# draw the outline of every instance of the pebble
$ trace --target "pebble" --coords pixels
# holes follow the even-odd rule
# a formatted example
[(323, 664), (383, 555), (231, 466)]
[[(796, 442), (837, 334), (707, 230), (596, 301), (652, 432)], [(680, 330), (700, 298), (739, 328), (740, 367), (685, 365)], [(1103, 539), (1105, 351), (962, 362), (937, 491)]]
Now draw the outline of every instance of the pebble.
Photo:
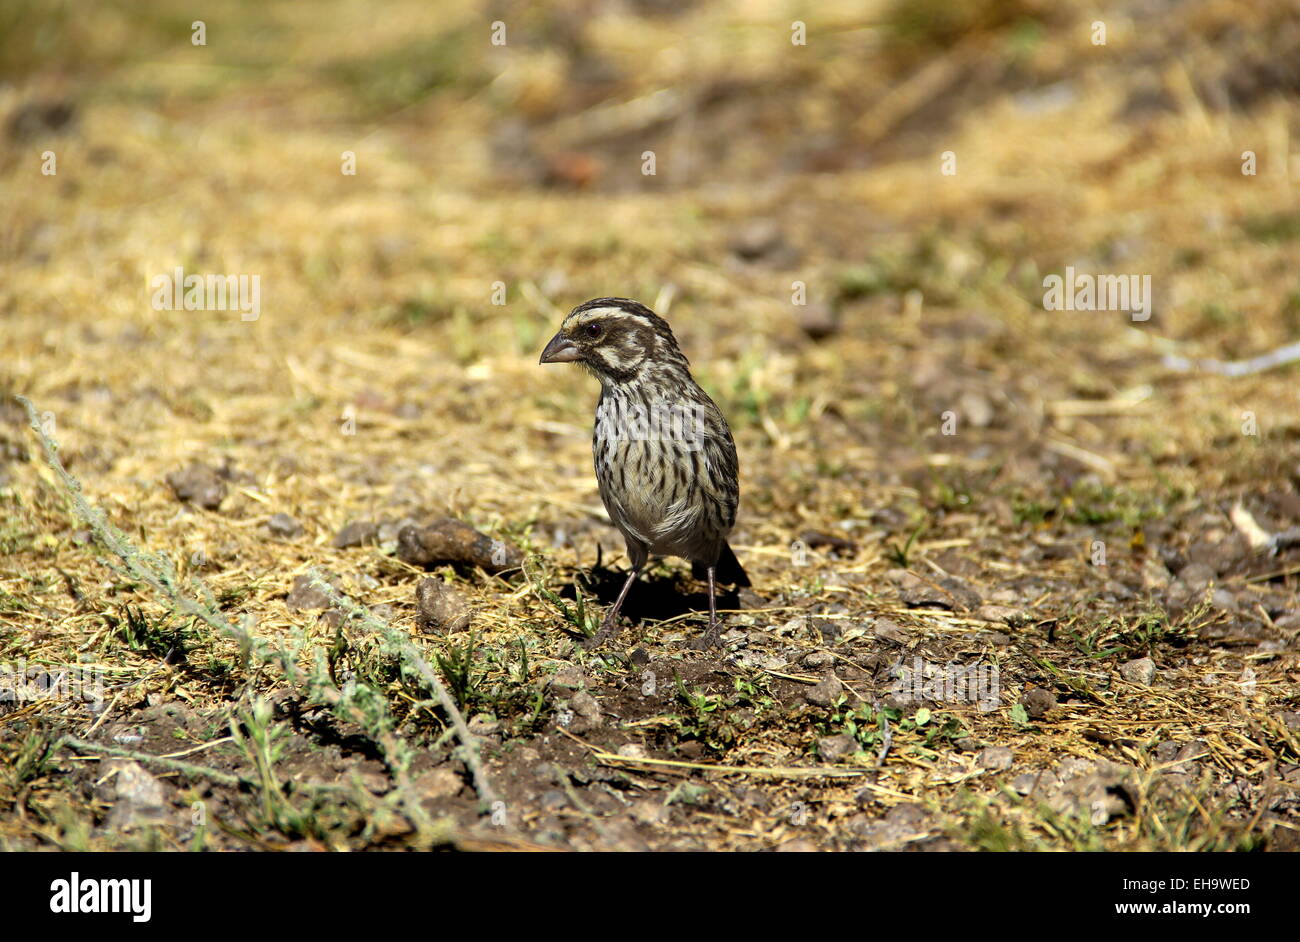
[(378, 526), (372, 521), (354, 521), (343, 527), (334, 537), (333, 544), (335, 548), (347, 548), (375, 543), (378, 541)]
[(1156, 666), (1151, 658), (1144, 657), (1127, 662), (1121, 666), (1119, 670), (1122, 677), (1129, 682), (1146, 686), (1150, 686), (1156, 677)]
[(993, 772), (1005, 771), (1013, 765), (1013, 754), (1010, 748), (1003, 746), (990, 746), (983, 749), (977, 758), (977, 764), (982, 768)]
[(162, 783), (135, 761), (113, 763), (117, 770), (114, 779), (116, 799), (106, 822), (106, 827), (114, 830), (148, 824), (158, 824), (164, 822), (169, 815)]
[(818, 756), (824, 761), (833, 762), (860, 751), (861, 747), (855, 738), (847, 734), (838, 734), (819, 738), (816, 742)]
[(804, 697), (809, 703), (820, 706), (829, 707), (843, 692), (843, 683), (832, 673), (828, 673), (819, 683), (805, 691)]
[(801, 662), (804, 666), (815, 670), (819, 670), (830, 666), (834, 663), (835, 657), (828, 651), (820, 650), (816, 650), (807, 653), (801, 658)]
[(910, 639), (907, 633), (893, 620), (885, 618), (875, 619), (871, 629), (875, 637), (902, 645), (906, 645)]
[(292, 538), (302, 534), (304, 528), (293, 517), (284, 513), (275, 513), (268, 519), (266, 525), (268, 530), (272, 535), (287, 538)]
[(576, 714), (591, 722), (599, 722), (601, 715), (601, 709), (595, 698), (585, 691), (579, 691), (570, 698), (570, 705)]
[(457, 590), (438, 579), (424, 577), (417, 585), (416, 595), (417, 609), (417, 625), (424, 632), (439, 631), (451, 633), (467, 630), (471, 621), (471, 613), (463, 595)]
[(165, 481), (179, 500), (210, 510), (217, 510), (227, 494), (227, 486), (217, 470), (208, 466), (196, 463), (184, 469), (166, 474)]
[(555, 672), (549, 679), (549, 685), (564, 690), (583, 690), (587, 684), (587, 680), (582, 670), (574, 665), (564, 665)]
[(461, 777), (448, 768), (437, 768), (422, 774), (414, 781), (413, 786), (422, 799), (434, 799), (451, 797), (457, 794), (463, 786)]
[[(330, 600), (325, 591), (315, 585), (312, 577), (305, 574), (296, 577), (292, 588), (286, 598), (286, 605), (291, 611), (325, 609), (330, 607)], [(326, 579), (330, 579), (333, 585), (332, 577), (326, 575)]]
[(797, 323), (805, 335), (814, 340), (821, 340), (838, 332), (840, 325), (840, 314), (836, 307), (827, 302), (817, 301), (797, 307)]
[(1057, 697), (1052, 691), (1038, 687), (1027, 689), (1020, 700), (1025, 707), (1027, 714), (1032, 718), (1041, 718), (1057, 706)]

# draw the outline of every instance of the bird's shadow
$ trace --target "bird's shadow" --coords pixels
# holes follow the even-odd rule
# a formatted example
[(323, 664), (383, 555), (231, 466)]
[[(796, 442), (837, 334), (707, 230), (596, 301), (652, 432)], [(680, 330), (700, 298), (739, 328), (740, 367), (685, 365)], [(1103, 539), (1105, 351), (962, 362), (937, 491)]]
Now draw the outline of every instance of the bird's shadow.
[[(679, 573), (665, 573), (657, 569), (648, 574), (644, 573), (632, 585), (619, 615), (634, 623), (669, 620), (694, 613), (708, 614), (710, 602), (706, 585), (701, 592), (691, 578)], [(601, 566), (578, 570), (574, 581), (563, 587), (559, 593), (560, 597), (571, 601), (576, 599), (579, 586), (584, 595), (607, 607), (613, 604), (627, 579), (627, 573)], [(716, 604), (719, 610), (740, 608), (737, 590), (720, 586)]]

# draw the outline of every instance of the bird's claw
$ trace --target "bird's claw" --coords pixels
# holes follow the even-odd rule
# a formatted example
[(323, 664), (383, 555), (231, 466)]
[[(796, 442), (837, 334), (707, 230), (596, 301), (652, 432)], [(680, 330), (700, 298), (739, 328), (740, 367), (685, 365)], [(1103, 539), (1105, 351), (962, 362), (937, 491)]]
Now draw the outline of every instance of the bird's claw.
[(588, 651), (595, 650), (616, 633), (616, 626), (613, 620), (606, 619), (596, 633), (579, 642), (580, 647)]
[(696, 650), (709, 650), (721, 646), (721, 625), (713, 625), (698, 637), (694, 639), (690, 642), (689, 647)]

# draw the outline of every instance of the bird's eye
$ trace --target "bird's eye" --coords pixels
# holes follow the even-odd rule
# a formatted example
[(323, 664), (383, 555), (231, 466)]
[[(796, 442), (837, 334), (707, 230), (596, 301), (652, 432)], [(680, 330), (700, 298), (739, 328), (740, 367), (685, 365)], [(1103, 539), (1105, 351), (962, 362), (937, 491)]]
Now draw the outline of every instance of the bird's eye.
[(602, 328), (599, 324), (593, 323), (587, 325), (585, 329), (586, 336), (591, 339), (596, 339), (600, 337), (602, 333)]

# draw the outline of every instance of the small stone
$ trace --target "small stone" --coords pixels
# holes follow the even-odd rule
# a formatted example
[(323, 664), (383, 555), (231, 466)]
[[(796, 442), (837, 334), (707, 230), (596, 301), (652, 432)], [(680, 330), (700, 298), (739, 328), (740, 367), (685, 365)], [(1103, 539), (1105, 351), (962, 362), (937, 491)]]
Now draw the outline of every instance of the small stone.
[(829, 651), (821, 650), (817, 650), (806, 653), (801, 659), (801, 663), (806, 667), (816, 670), (824, 669), (831, 666), (834, 662), (835, 658)]
[(422, 799), (436, 799), (453, 797), (463, 788), (462, 778), (448, 768), (438, 768), (424, 773), (415, 779), (413, 787)]
[(637, 759), (646, 758), (647, 754), (645, 748), (641, 745), (637, 743), (627, 743), (618, 747), (617, 754), (624, 757)]
[(495, 716), (487, 713), (481, 713), (473, 716), (468, 722), (468, 728), (471, 733), (477, 736), (489, 736), (497, 732), (500, 727), (500, 723)]
[(873, 634), (877, 638), (893, 642), (900, 645), (906, 645), (910, 639), (906, 632), (893, 620), (885, 618), (879, 618), (874, 621), (872, 628)]
[(471, 614), (463, 595), (459, 591), (437, 579), (424, 577), (417, 585), (416, 595), (417, 609), (417, 623), (420, 630), (427, 632), (439, 631), (453, 633), (467, 630), (471, 622)]
[(564, 665), (549, 678), (549, 685), (563, 691), (576, 691), (584, 689), (587, 684), (587, 680), (582, 670), (574, 665)]
[(828, 673), (819, 683), (805, 691), (804, 698), (810, 703), (817, 706), (830, 707), (843, 693), (843, 683), (832, 673)]
[(1003, 746), (990, 746), (983, 749), (977, 758), (977, 763), (981, 768), (995, 772), (1005, 771), (1013, 765), (1013, 754), (1010, 748)]
[(1026, 690), (1022, 696), (1021, 701), (1030, 717), (1036, 719), (1044, 716), (1057, 705), (1057, 696), (1051, 691), (1043, 688), (1036, 687)]
[(1119, 670), (1122, 677), (1128, 682), (1150, 687), (1156, 675), (1156, 665), (1150, 657), (1145, 657), (1129, 661), (1122, 665)]
[(171, 472), (165, 476), (166, 482), (178, 499), (184, 502), (193, 504), (207, 510), (217, 510), (227, 494), (227, 486), (217, 470), (205, 465), (194, 463), (183, 470)]
[(349, 548), (378, 542), (379, 527), (374, 521), (354, 521), (343, 527), (334, 537), (333, 544), (335, 548)]
[(314, 584), (313, 576), (301, 575), (295, 579), (292, 589), (286, 598), (286, 604), (291, 611), (326, 609), (330, 607), (329, 597), (325, 591)]
[(585, 691), (579, 691), (570, 698), (570, 705), (577, 715), (591, 722), (599, 721), (601, 717), (601, 709), (595, 698)]
[(900, 601), (909, 608), (929, 608), (950, 609), (954, 608), (953, 600), (945, 593), (935, 587), (924, 585), (918, 587), (902, 589), (899, 594)]
[(517, 569), (522, 565), (523, 554), (517, 547), (499, 539), (495, 540), (461, 521), (451, 518), (443, 518), (425, 527), (409, 526), (403, 527), (398, 534), (397, 556), (408, 564), (429, 568), (447, 563), (469, 566), (476, 566), (491, 574)]
[(266, 525), (268, 530), (272, 535), (288, 539), (296, 537), (302, 534), (304, 528), (293, 517), (284, 513), (275, 513), (268, 519)]
[(796, 319), (799, 327), (811, 340), (821, 340), (836, 334), (840, 328), (840, 314), (837, 307), (825, 301), (816, 301), (797, 307)]
[(735, 255), (746, 261), (755, 261), (766, 256), (775, 255), (785, 247), (785, 240), (780, 227), (776, 220), (768, 218), (750, 220), (737, 229), (731, 237), (730, 248)]
[(833, 762), (860, 751), (861, 747), (855, 738), (847, 734), (838, 734), (820, 738), (816, 742), (817, 755), (824, 761)]
[(168, 817), (164, 788), (161, 782), (135, 761), (114, 762), (117, 771), (114, 778), (115, 800), (105, 825), (114, 830), (146, 825), (163, 823)]
[(975, 617), (983, 621), (1006, 624), (1013, 627), (1025, 624), (1032, 620), (1031, 616), (1019, 609), (1010, 606), (987, 603), (982, 605), (977, 609)]

